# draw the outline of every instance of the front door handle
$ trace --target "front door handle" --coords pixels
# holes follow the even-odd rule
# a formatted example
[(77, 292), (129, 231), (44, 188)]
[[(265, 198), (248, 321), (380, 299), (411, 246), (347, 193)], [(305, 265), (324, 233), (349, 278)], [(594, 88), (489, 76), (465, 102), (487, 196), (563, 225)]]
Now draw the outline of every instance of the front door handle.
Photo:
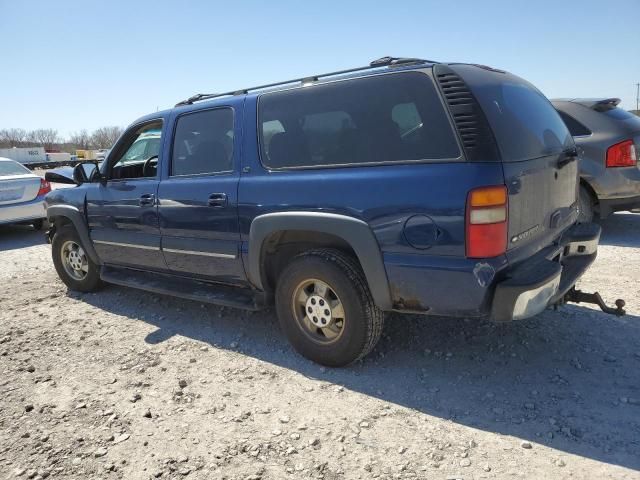
[(139, 199), (139, 205), (142, 206), (153, 206), (155, 203), (155, 195), (153, 194), (143, 194)]
[(213, 193), (209, 195), (208, 200), (208, 206), (215, 207), (226, 207), (228, 202), (227, 195), (228, 194), (222, 193)]

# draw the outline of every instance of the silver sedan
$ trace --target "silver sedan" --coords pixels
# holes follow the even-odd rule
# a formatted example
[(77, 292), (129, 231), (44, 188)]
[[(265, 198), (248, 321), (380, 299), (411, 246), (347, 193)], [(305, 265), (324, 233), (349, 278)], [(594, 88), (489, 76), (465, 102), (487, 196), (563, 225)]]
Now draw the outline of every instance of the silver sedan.
[(0, 224), (19, 223), (31, 224), (37, 229), (41, 229), (46, 215), (43, 202), (45, 195), (52, 190), (49, 182), (34, 174), (20, 163), (0, 156)]

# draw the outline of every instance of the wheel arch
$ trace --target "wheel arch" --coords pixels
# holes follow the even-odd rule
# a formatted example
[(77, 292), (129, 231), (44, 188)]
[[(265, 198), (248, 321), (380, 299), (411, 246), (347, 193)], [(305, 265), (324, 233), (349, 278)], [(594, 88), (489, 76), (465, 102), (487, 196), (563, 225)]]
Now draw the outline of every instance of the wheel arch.
[(100, 260), (90, 238), (88, 227), (79, 209), (73, 206), (67, 205), (55, 205), (47, 207), (47, 218), (49, 222), (57, 228), (66, 224), (71, 224), (77, 232), (79, 237), (86, 252), (94, 263), (101, 265)]
[(296, 231), (311, 232), (339, 239), (354, 253), (359, 262), (376, 305), (383, 310), (392, 310), (392, 301), (382, 255), (377, 241), (368, 224), (361, 220), (349, 216), (337, 214), (320, 212), (281, 212), (265, 214), (257, 217), (252, 221), (250, 229), (248, 256), (247, 275), (251, 283), (261, 290), (265, 290), (266, 284), (264, 267), (265, 263), (265, 242), (270, 236), (279, 232)]

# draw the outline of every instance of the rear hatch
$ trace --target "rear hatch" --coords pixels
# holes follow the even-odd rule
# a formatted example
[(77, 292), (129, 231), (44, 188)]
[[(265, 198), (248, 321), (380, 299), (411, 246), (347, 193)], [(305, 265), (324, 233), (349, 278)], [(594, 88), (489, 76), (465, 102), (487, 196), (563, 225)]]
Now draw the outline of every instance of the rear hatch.
[[(528, 257), (552, 243), (568, 227), (574, 223), (577, 217), (576, 200), (578, 184), (578, 168), (574, 142), (562, 119), (546, 97), (529, 83), (520, 78), (505, 72), (484, 67), (469, 65), (451, 65), (451, 69), (465, 82), (484, 115), (481, 121), (488, 123), (501, 159), (508, 193), (508, 234), (506, 255), (511, 263)], [(477, 157), (474, 161), (483, 161)]]
[(0, 206), (26, 202), (35, 199), (40, 188), (40, 178), (30, 173), (27, 169), (13, 161), (3, 160), (0, 163)]

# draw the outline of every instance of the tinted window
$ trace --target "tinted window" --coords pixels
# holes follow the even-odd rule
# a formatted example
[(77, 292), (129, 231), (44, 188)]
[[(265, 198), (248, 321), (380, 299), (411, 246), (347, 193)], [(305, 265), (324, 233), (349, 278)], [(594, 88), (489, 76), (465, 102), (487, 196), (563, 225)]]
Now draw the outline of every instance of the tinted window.
[(392, 162), (431, 159), (447, 159), (459, 157), (460, 153), (450, 124), (431, 80), (422, 73), (412, 72), (338, 82), (263, 95), (260, 99), (259, 110), (262, 156), (263, 163), (271, 168)]
[(504, 75), (504, 80), (479, 83), (474, 87), (473, 91), (492, 127), (504, 161), (513, 161), (529, 159), (555, 154), (574, 146), (573, 141), (567, 128), (557, 112), (545, 96), (531, 85), (510, 75)]
[(233, 110), (229, 108), (216, 109), (200, 111), (180, 116), (177, 122), (172, 153), (172, 175), (189, 175), (224, 172), (233, 170), (232, 162), (233, 140), (234, 136), (233, 123)]
[(32, 173), (27, 168), (13, 161), (0, 161), (0, 176), (11, 175), (22, 175)]
[(632, 113), (627, 111), (620, 108), (613, 108), (602, 112), (604, 114), (616, 120), (622, 121), (629, 127), (636, 129), (640, 129), (640, 117)]
[(569, 115), (562, 111), (558, 110), (560, 116), (564, 122), (572, 136), (579, 136), (590, 135), (592, 132), (585, 126)]

